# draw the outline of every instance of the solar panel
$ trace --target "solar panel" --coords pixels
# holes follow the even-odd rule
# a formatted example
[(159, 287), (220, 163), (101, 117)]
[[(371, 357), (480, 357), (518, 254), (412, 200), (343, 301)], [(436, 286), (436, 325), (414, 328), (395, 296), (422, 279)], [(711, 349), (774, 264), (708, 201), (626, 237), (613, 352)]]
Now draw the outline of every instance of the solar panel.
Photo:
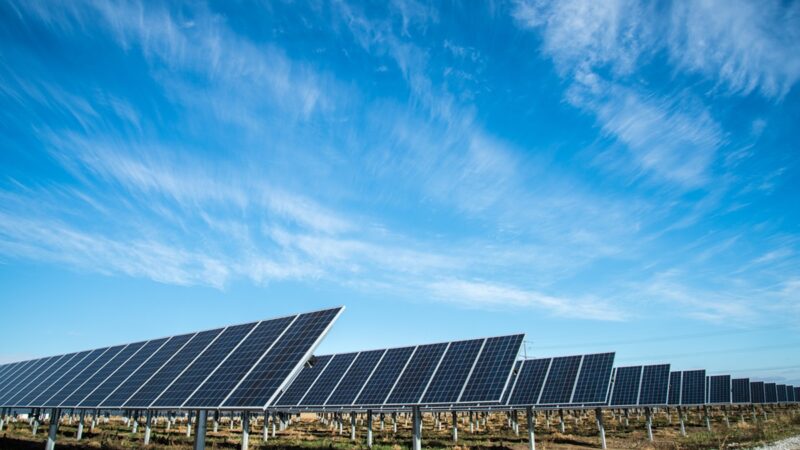
[(643, 368), (642, 366), (631, 366), (629, 367), (622, 367), (616, 368), (610, 406), (634, 406), (638, 405), (638, 399)]
[(468, 340), (464, 341), (452, 342), (429, 386), (423, 397), (422, 402), (428, 404), (444, 404), (457, 402), (471, 370), (483, 344), (483, 340)]
[(787, 401), (790, 402), (794, 402), (796, 401), (795, 394), (795, 387), (791, 385), (787, 385), (786, 387), (787, 395)]
[(445, 342), (437, 344), (424, 345), (417, 348), (389, 395), (385, 403), (398, 405), (409, 404), (417, 404), (429, 380), (438, 366), (438, 364), (448, 346)]
[[(318, 378), (308, 390), (304, 397), (300, 399), (305, 405), (325, 405), (326, 401), (341, 379), (357, 358), (358, 353), (346, 353), (348, 354), (328, 355), (324, 356), (331, 358), (330, 362)], [(305, 369), (301, 373), (301, 375), (309, 370)]]
[(580, 368), (581, 356), (569, 356), (567, 357), (558, 357), (553, 359), (539, 403), (545, 405), (552, 405), (569, 403), (571, 397), (572, 389), (577, 378), (577, 375)]
[(780, 403), (785, 403), (787, 400), (786, 389), (786, 385), (778, 384), (777, 386), (776, 384), (777, 394), (777, 401)]
[(705, 403), (706, 399), (706, 377), (705, 370), (691, 370), (689, 371), (683, 371), (681, 395), (681, 405), (701, 405)]
[(776, 383), (764, 383), (765, 399), (765, 403), (777, 403), (778, 400)]
[(680, 405), (681, 398), (682, 382), (682, 377), (683, 373), (679, 371), (675, 371), (670, 373), (669, 383), (668, 400), (668, 405)]
[(514, 382), (508, 403), (512, 405), (537, 405), (539, 398), (553, 358), (544, 358), (540, 359), (524, 360)]
[(329, 355), (311, 359), (306, 368), (300, 372), (289, 387), (274, 404), (277, 406), (295, 406), (301, 401), (312, 385), (326, 368), (328, 364), (333, 358)]
[(518, 373), (520, 372), (523, 361), (516, 361), (512, 373), (509, 383), (508, 388), (504, 392), (500, 404), (507, 405), (511, 394), (513, 392), (513, 388), (516, 383)]
[(794, 390), (794, 401), (796, 402), (800, 402), (800, 387), (795, 387)]
[(716, 375), (708, 377), (708, 392), (709, 390), (708, 401), (709, 404), (727, 404), (731, 403), (731, 375)]
[(670, 364), (660, 364), (658, 365), (652, 365), (644, 366), (639, 397), (639, 405), (659, 406), (667, 404), (668, 393), (670, 373)]
[(764, 382), (751, 382), (751, 395), (752, 403), (757, 404), (761, 404), (765, 403), (765, 391)]
[(458, 402), (498, 402), (501, 398), (511, 373), (515, 361), (522, 343), (523, 335), (515, 335), (511, 336), (495, 337), (487, 339)]
[(749, 378), (741, 378), (739, 379), (732, 379), (731, 383), (732, 391), (732, 403), (737, 404), (747, 404), (751, 403), (750, 388), (750, 382)]
[(240, 409), (264, 408), (272, 401), (277, 393), (300, 368), (343, 309), (337, 308), (282, 318), (228, 327), (149, 341), (103, 348), (4, 365), (0, 365), (0, 405), (12, 407), (115, 408), (140, 408), (175, 409), (185, 407), (188, 400), (210, 403), (210, 407), (221, 408), (223, 401), (232, 402)]
[(584, 355), (577, 382), (570, 403), (573, 404), (602, 404), (606, 403), (615, 353), (601, 353), (601, 354)]
[(414, 351), (415, 347), (406, 347), (404, 348), (389, 349), (371, 377), (355, 401), (356, 404), (367, 405), (382, 405)]
[(385, 349), (360, 352), (358, 358), (339, 382), (327, 400), (325, 405), (351, 405), (381, 360), (386, 351)]

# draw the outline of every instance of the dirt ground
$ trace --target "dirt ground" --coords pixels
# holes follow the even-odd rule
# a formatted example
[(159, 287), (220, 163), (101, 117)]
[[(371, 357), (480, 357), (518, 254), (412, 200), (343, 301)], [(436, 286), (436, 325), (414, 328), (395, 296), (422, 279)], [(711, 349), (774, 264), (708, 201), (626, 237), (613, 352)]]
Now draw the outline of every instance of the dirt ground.
[[(627, 423), (623, 415), (605, 411), (604, 416), (608, 449), (696, 450), (707, 449), (748, 448), (800, 434), (800, 410), (796, 408), (769, 408), (766, 419), (760, 411), (755, 422), (751, 411), (729, 411), (729, 428), (721, 411), (714, 411), (711, 417), (712, 431), (708, 431), (701, 411), (689, 411), (686, 423), (687, 437), (680, 436), (677, 414), (674, 410), (669, 418), (663, 410), (654, 415), (654, 443), (648, 442), (644, 415), (630, 411)], [(442, 415), (442, 425), (438, 429), (431, 414), (424, 414), (423, 431), (423, 447), (457, 449), (507, 449), (522, 450), (528, 448), (524, 413), (518, 416), (520, 421), (518, 437), (509, 426), (507, 413), (489, 414), (485, 425), (480, 421), (477, 429), (470, 433), (466, 415), (459, 420), (459, 443), (452, 443), (450, 413)], [(366, 426), (362, 417), (357, 423), (357, 441), (350, 442), (350, 425), (346, 415), (342, 435), (330, 425), (323, 424), (315, 415), (306, 414), (292, 421), (288, 428), (266, 442), (262, 441), (262, 421), (254, 422), (251, 427), (250, 448), (291, 449), (329, 449), (366, 448)], [(559, 417), (553, 413), (549, 418), (549, 427), (545, 415), (539, 412), (535, 429), (537, 450), (556, 450), (600, 448), (600, 440), (593, 412), (579, 412), (565, 414), (565, 432), (560, 432)], [(57, 444), (58, 449), (105, 449), (114, 450), (143, 448), (144, 425), (140, 425), (137, 434), (118, 417), (112, 417), (108, 424), (102, 423), (92, 432), (87, 429), (81, 442), (75, 441), (76, 425), (61, 422)], [(10, 423), (0, 435), (0, 449), (43, 449), (47, 431), (46, 424), (41, 425), (37, 436), (33, 437), (27, 420)], [(379, 415), (374, 416), (374, 450), (410, 448), (411, 422), (406, 416), (398, 418), (398, 433), (392, 433), (391, 419), (387, 414), (384, 430), (380, 430)], [(190, 449), (194, 438), (186, 437), (186, 422), (180, 419), (168, 432), (164, 420), (156, 423), (148, 449)], [(210, 449), (239, 449), (241, 435), (240, 423), (234, 422), (233, 432), (229, 428), (229, 419), (223, 418), (216, 434), (209, 422), (206, 445)]]

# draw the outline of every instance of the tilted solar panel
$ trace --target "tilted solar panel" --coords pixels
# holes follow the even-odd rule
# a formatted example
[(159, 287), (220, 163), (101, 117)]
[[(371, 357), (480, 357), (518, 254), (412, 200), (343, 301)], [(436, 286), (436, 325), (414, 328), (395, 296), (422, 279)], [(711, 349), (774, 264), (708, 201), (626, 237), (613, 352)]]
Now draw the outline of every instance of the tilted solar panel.
[(705, 370), (692, 370), (688, 371), (683, 371), (681, 395), (681, 405), (703, 405), (706, 401), (706, 377)]
[(436, 373), (433, 377), (422, 399), (423, 404), (444, 404), (457, 402), (473, 366), (483, 345), (483, 340), (476, 339), (464, 341), (451, 342), (447, 352), (444, 356)]
[[(337, 386), (344, 375), (358, 357), (358, 353), (346, 353), (348, 354), (328, 355), (322, 356), (319, 358), (332, 358), (327, 366), (317, 379), (309, 386), (308, 391), (302, 399), (298, 400), (303, 402), (303, 404), (318, 405), (324, 405), (331, 393)], [(295, 382), (300, 382), (299, 377), (305, 372), (314, 370), (305, 368)], [(290, 385), (289, 390), (293, 387)]]
[(731, 379), (732, 399), (732, 403), (737, 404), (747, 404), (751, 403), (750, 390), (750, 382), (749, 378), (741, 378), (737, 379)]
[(796, 401), (795, 394), (795, 387), (792, 385), (788, 385), (786, 386), (787, 396), (787, 401), (790, 402), (794, 402)]
[(796, 402), (800, 402), (800, 387), (794, 387), (794, 401)]
[(781, 384), (777, 384), (776, 387), (777, 392), (776, 393), (777, 397), (777, 401), (780, 403), (785, 403), (787, 400), (786, 389), (786, 385)]
[(313, 364), (304, 368), (293, 381), (290, 386), (275, 403), (278, 406), (295, 406), (301, 401), (308, 391), (311, 386), (326, 368), (328, 364), (333, 358), (329, 355), (313, 358)]
[(683, 373), (679, 371), (675, 371), (670, 373), (669, 385), (668, 398), (668, 405), (680, 405), (681, 401), (682, 381), (682, 377)]
[(777, 387), (776, 383), (764, 383), (765, 403), (777, 403), (778, 399), (777, 394)]
[(553, 359), (539, 402), (542, 405), (557, 405), (569, 403), (578, 373), (582, 356), (578, 356), (558, 357)]
[(325, 405), (352, 405), (363, 387), (367, 382), (386, 352), (385, 348), (380, 350), (360, 352), (357, 359), (340, 381), (326, 401)]
[(570, 401), (571, 404), (606, 404), (615, 353), (603, 353), (598, 354), (584, 355), (580, 370), (579, 376)]
[(727, 404), (731, 403), (731, 375), (717, 375), (708, 377), (709, 404)]
[(398, 405), (411, 404), (417, 404), (430, 378), (438, 366), (438, 363), (449, 345), (445, 343), (434, 344), (419, 346), (395, 384), (385, 403)]
[(278, 392), (300, 368), (343, 309), (335, 308), (327, 310), (160, 339), (61, 355), (0, 366), (0, 406), (46, 408), (51, 407), (74, 408), (142, 408), (169, 409), (186, 408), (188, 399), (203, 404), (190, 406), (224, 408), (223, 401), (238, 409), (262, 409), (268, 406)]
[(667, 405), (670, 373), (670, 364), (659, 364), (644, 366), (639, 397), (639, 405), (644, 406), (660, 406)]
[(543, 358), (541, 359), (530, 359), (522, 361), (522, 365), (511, 388), (512, 390), (510, 397), (507, 403), (511, 405), (537, 405), (550, 367), (552, 362), (552, 358)]
[(751, 390), (751, 395), (752, 403), (757, 404), (761, 404), (765, 403), (765, 391), (764, 382), (751, 382), (750, 386)]
[(513, 335), (511, 336), (493, 337), (487, 339), (458, 401), (464, 403), (476, 403), (499, 402), (506, 387), (514, 364), (522, 344), (523, 335)]
[(642, 366), (631, 366), (629, 367), (619, 367), (615, 369), (615, 374), (611, 399), (610, 406), (634, 406), (638, 405), (638, 399), (643, 368)]

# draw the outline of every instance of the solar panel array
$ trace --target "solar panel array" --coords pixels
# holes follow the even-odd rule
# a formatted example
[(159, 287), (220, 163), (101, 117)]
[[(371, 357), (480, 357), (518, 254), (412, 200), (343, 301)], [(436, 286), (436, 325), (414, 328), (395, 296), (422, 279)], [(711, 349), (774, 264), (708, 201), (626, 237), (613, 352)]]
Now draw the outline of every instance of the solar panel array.
[(282, 394), (275, 404), (279, 407), (302, 409), (331, 409), (377, 407), (398, 407), (418, 405), (486, 404), (499, 403), (508, 383), (524, 334), (488, 338), (341, 354), (320, 356), (314, 364), (303, 369)]
[(0, 368), (0, 406), (23, 408), (89, 408), (126, 409), (130, 408), (169, 409), (202, 407), (228, 409), (248, 409), (263, 408), (272, 403), (276, 394), (292, 375), (297, 372), (343, 309), (335, 308), (326, 310), (147, 341), (8, 364)]
[(655, 406), (667, 404), (670, 373), (670, 364), (665, 364), (656, 365), (621, 367), (615, 370), (612, 392), (609, 405), (617, 407), (628, 406)]
[(547, 407), (604, 405), (607, 401), (615, 353), (601, 353), (599, 354), (581, 355), (524, 360), (519, 365), (512, 380), (510, 393), (506, 397), (505, 405), (530, 406)]

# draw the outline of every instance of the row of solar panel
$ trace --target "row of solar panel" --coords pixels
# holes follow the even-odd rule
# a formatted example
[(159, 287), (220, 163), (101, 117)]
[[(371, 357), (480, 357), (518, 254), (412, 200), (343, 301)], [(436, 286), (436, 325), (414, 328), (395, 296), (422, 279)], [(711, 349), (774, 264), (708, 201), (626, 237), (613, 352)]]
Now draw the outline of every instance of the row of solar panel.
[(605, 404), (608, 393), (610, 379), (613, 369), (614, 353), (595, 354), (522, 360), (516, 364), (511, 386), (502, 403), (506, 405), (521, 406), (543, 406), (596, 405)]
[(499, 402), (504, 391), (523, 340), (524, 334), (499, 337), (331, 355), (320, 356), (301, 371), (276, 402), (276, 406), (291, 408), (329, 408), (433, 404), (482, 404)]
[(52, 407), (73, 408), (262, 408), (268, 405), (288, 378), (297, 371), (341, 312), (342, 307), (327, 310), (135, 343), (8, 364), (0, 366), (0, 406), (40, 408)]

